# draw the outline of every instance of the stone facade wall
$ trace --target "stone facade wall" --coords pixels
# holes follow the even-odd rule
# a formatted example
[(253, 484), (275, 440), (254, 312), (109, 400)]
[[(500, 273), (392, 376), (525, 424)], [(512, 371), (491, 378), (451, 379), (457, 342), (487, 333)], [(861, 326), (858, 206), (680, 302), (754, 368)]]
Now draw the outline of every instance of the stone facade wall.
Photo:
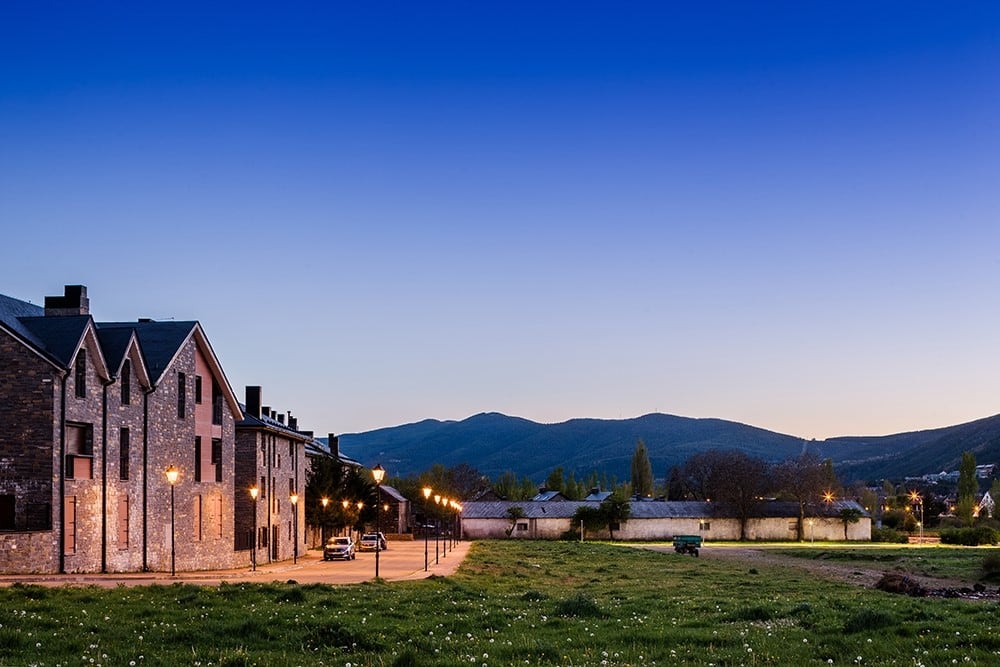
[[(190, 338), (149, 397), (148, 488), (148, 569), (168, 572), (171, 568), (171, 538), (175, 537), (174, 550), (177, 570), (198, 570), (237, 567), (245, 564), (245, 555), (233, 552), (233, 540), (229, 532), (234, 524), (234, 494), (235, 418), (228, 406), (223, 405), (221, 425), (206, 424), (198, 418), (202, 414), (195, 406), (195, 377), (202, 374), (206, 395), (211, 396), (211, 374), (194, 340)], [(213, 436), (222, 439), (222, 482), (216, 482), (214, 470), (202, 470), (202, 481), (195, 481), (195, 435), (201, 435), (203, 451), (211, 448)], [(183, 419), (178, 416), (178, 373), (185, 373), (186, 410)], [(174, 523), (171, 531), (171, 488), (164, 473), (172, 465), (181, 471), (173, 492)]]
[[(53, 460), (55, 469), (64, 476), (63, 499), (57, 498), (59, 480), (55, 481), (54, 505), (57, 515), (67, 522), (64, 532), (64, 570), (69, 573), (78, 572), (100, 572), (102, 563), (102, 489), (101, 462), (105, 453), (103, 424), (104, 384), (97, 371), (100, 353), (93, 329), (88, 329), (81, 348), (86, 354), (86, 388), (84, 397), (76, 396), (75, 359), (71, 363), (66, 382), (65, 415), (67, 425), (73, 423), (85, 425), (91, 430), (93, 447), (88, 466), (86, 457), (82, 457), (84, 465), (77, 464), (72, 480), (67, 467), (70, 461), (61, 459), (59, 449), (55, 448)], [(66, 509), (69, 499), (75, 504), (75, 523), (71, 523)], [(89, 477), (80, 470), (89, 467)]]
[[(107, 572), (128, 572), (141, 571), (143, 566), (143, 492), (144, 482), (143, 457), (144, 397), (145, 387), (141, 386), (135, 370), (139, 364), (138, 349), (129, 350), (131, 359), (128, 404), (122, 401), (122, 381), (120, 377), (108, 389), (108, 404), (107, 427), (108, 433), (107, 484), (107, 500), (105, 511), (107, 518)], [(121, 452), (122, 445), (121, 438), (123, 428), (128, 429), (128, 448), (127, 471), (123, 471)]]
[(12, 531), (0, 531), (0, 571), (16, 573), (51, 572), (58, 568), (55, 550), (52, 546), (56, 519), (53, 483), (54, 477), (54, 445), (57, 441), (57, 407), (61, 386), (61, 372), (4, 331), (0, 331), (0, 366), (5, 370), (0, 382), (0, 402), (4, 407), (4, 416), (0, 423), (0, 494), (15, 496), (15, 523)]

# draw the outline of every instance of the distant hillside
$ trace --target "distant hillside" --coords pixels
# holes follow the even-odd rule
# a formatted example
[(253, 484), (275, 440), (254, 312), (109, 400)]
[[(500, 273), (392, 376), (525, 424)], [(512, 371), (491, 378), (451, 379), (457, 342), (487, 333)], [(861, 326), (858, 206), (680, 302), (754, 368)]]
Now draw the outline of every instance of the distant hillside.
[(418, 423), (341, 436), (340, 443), (345, 453), (369, 465), (379, 462), (395, 476), (419, 473), (437, 462), (447, 466), (467, 463), (493, 478), (508, 469), (541, 482), (556, 465), (583, 477), (596, 469), (626, 480), (635, 443), (642, 438), (648, 447), (655, 475), (662, 478), (673, 465), (681, 464), (693, 454), (710, 449), (737, 449), (769, 461), (781, 461), (808, 449), (833, 460), (845, 480), (911, 476), (957, 468), (963, 450), (972, 450), (980, 462), (1000, 461), (1000, 415), (953, 427), (878, 437), (843, 437), (815, 442), (721, 419), (696, 419), (656, 413), (625, 420), (576, 419), (556, 424), (542, 424), (497, 413), (482, 413), (460, 421), (425, 420)]

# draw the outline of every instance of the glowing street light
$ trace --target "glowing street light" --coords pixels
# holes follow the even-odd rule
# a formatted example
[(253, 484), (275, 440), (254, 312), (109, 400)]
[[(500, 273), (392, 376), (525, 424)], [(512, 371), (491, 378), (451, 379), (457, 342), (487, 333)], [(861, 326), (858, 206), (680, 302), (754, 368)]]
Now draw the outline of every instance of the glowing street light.
[(257, 560), (257, 502), (259, 494), (259, 487), (253, 486), (248, 490), (253, 501), (253, 535), (251, 543), (252, 569), (254, 571), (256, 570)]
[(380, 487), (385, 475), (385, 469), (378, 463), (372, 470), (372, 475), (376, 485), (376, 534), (375, 557), (375, 578), (379, 579), (379, 557), (381, 549), (381, 528), (380, 519), (381, 515), (380, 508)]
[(428, 486), (422, 488), (422, 492), (425, 500), (424, 505), (424, 524), (422, 528), (424, 533), (425, 541), (425, 572), (428, 571), (428, 535), (427, 530), (428, 514), (427, 510), (428, 506), (428, 502), (432, 492), (432, 488)]
[(293, 514), (293, 522), (294, 526), (293, 537), (293, 564), (297, 564), (297, 534), (298, 518), (297, 505), (299, 498), (297, 492), (290, 495), (289, 499), (292, 506)]
[(919, 506), (920, 519), (918, 523), (919, 533), (919, 544), (922, 544), (923, 540), (923, 526), (924, 522), (923, 505), (923, 500), (919, 493), (915, 490), (910, 492), (909, 497), (912, 503), (920, 505)]
[(179, 471), (175, 466), (170, 465), (165, 472), (167, 480), (170, 485), (171, 493), (171, 577), (176, 576), (175, 547), (175, 498), (174, 489), (179, 477)]

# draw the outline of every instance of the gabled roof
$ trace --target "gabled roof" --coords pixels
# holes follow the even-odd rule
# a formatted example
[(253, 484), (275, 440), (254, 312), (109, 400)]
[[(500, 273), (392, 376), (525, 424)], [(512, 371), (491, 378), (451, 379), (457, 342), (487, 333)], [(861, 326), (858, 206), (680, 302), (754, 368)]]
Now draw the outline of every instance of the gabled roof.
[(543, 491), (535, 496), (530, 500), (537, 502), (541, 502), (566, 501), (567, 499), (563, 496), (561, 492), (553, 490), (548, 491)]
[(88, 327), (92, 321), (90, 315), (80, 315), (76, 316), (52, 317), (24, 317), (19, 320), (29, 330), (43, 343), (45, 350), (67, 368), (72, 362)]
[(213, 375), (219, 383), (230, 409), (234, 415), (242, 415), (242, 409), (223, 370), (219, 361), (199, 322), (195, 321), (163, 322), (142, 320), (137, 322), (96, 323), (98, 331), (130, 330), (135, 332), (146, 368), (153, 385), (157, 385), (189, 339), (194, 338), (196, 343), (203, 353)]
[(393, 487), (386, 485), (380, 485), (381, 492), (395, 500), (398, 503), (406, 502), (407, 500), (398, 490)]
[(193, 332), (199, 322), (193, 321), (168, 322), (140, 321), (138, 322), (101, 322), (97, 324), (98, 330), (125, 330), (134, 331), (138, 339), (147, 369), (154, 384), (158, 384), (167, 369)]

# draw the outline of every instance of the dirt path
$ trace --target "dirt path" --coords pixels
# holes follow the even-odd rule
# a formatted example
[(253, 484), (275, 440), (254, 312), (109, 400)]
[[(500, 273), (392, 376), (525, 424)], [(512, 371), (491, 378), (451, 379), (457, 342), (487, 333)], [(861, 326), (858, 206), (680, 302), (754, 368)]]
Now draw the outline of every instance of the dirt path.
[[(774, 548), (763, 546), (733, 545), (713, 545), (703, 547), (700, 551), (700, 557), (741, 562), (749, 567), (764, 566), (800, 569), (828, 580), (839, 581), (872, 589), (887, 574), (900, 574), (916, 582), (927, 591), (928, 595), (943, 597), (956, 597), (980, 600), (1000, 600), (1000, 590), (995, 587), (985, 590), (976, 590), (977, 582), (938, 578), (910, 573), (887, 562), (881, 567), (874, 565), (869, 566), (856, 563), (846, 563), (798, 557), (776, 552)], [(673, 551), (671, 546), (649, 547), (661, 551)]]

